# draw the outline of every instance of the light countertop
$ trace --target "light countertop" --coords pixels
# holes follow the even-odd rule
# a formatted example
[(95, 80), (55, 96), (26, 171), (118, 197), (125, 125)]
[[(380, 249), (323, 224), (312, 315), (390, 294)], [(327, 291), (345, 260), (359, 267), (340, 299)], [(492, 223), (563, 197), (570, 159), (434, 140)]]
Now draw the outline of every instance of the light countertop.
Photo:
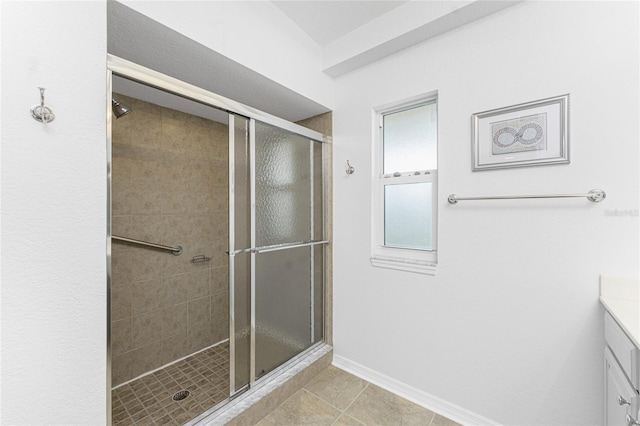
[(625, 278), (602, 276), (600, 278), (600, 301), (622, 328), (636, 346), (640, 348), (640, 279), (634, 278)]

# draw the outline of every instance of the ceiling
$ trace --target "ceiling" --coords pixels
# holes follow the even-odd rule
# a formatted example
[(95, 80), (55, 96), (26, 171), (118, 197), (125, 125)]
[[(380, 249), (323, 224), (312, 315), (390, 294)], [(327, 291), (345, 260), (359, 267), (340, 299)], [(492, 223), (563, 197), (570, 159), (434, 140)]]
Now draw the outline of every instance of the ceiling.
[(322, 72), (331, 77), (335, 78), (419, 43), (509, 7), (524, 0), (342, 0), (272, 0), (271, 3), (319, 45), (322, 51)]
[(360, 0), (321, 1), (273, 1), (272, 3), (284, 13), (314, 40), (323, 47), (348, 33), (399, 6), (407, 2), (407, 0), (376, 1)]
[[(378, 1), (364, 0), (304, 0), (286, 1), (278, 0), (271, 3), (317, 42), (323, 52), (323, 72), (333, 78), (423, 41), (510, 6), (522, 0), (382, 0)], [(108, 16), (108, 52), (122, 58), (272, 115), (294, 122), (326, 112), (328, 108), (188, 37), (115, 0), (107, 1)], [(130, 86), (115, 87), (125, 94), (139, 90)], [(147, 93), (140, 93), (140, 99), (146, 99)], [(189, 113), (199, 115), (194, 110)]]

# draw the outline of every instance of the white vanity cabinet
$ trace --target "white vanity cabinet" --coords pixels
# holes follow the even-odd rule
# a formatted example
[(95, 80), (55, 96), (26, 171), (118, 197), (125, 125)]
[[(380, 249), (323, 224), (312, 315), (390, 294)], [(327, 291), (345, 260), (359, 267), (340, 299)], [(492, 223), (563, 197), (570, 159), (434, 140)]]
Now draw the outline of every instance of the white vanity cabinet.
[(628, 382), (627, 378), (615, 359), (608, 346), (605, 350), (605, 425), (610, 426), (623, 426), (627, 424), (627, 415), (634, 419), (634, 406), (636, 405), (637, 398), (634, 390)]
[(605, 353), (605, 426), (640, 426), (639, 412), (640, 408), (640, 398), (639, 394), (640, 384), (640, 350), (626, 334), (620, 326), (610, 314), (605, 312), (605, 338), (606, 342)]

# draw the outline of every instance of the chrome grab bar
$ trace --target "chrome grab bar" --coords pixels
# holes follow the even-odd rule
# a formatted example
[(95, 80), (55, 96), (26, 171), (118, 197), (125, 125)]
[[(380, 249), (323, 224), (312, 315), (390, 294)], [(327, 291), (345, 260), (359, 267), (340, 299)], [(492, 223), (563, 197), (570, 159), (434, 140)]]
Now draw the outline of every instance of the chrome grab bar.
[(594, 189), (585, 194), (559, 194), (537, 195), (525, 195), (503, 196), (472, 197), (460, 197), (454, 194), (449, 195), (448, 200), (449, 204), (455, 204), (459, 201), (474, 200), (486, 200), (509, 199), (530, 199), (553, 198), (585, 197), (593, 202), (600, 202), (606, 198), (606, 194), (604, 190), (600, 189)]
[(330, 242), (327, 240), (321, 240), (319, 241), (309, 241), (303, 242), (289, 243), (274, 245), (266, 246), (255, 248), (250, 248), (237, 250), (231, 253), (227, 252), (227, 254), (232, 255), (243, 253), (262, 253), (281, 250), (293, 248), (305, 247), (310, 246), (322, 244), (327, 244)]
[(180, 245), (173, 247), (144, 241), (113, 235), (112, 236), (112, 240), (115, 240), (145, 246), (156, 248), (164, 250), (171, 251), (174, 256), (178, 256), (182, 253), (183, 249)]

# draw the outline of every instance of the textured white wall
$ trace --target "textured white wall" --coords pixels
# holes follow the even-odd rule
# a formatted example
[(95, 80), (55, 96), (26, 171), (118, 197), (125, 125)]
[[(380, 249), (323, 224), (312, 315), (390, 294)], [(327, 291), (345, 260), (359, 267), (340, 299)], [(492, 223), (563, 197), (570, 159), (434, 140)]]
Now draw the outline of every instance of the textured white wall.
[[(1, 2), (2, 55), (1, 134), (2, 250), (1, 351), (2, 409), (0, 423), (9, 425), (26, 424), (104, 424), (106, 420), (106, 247), (106, 141), (105, 137), (106, 5), (104, 1), (78, 2)], [(46, 126), (30, 118), (29, 108), (39, 102), (38, 86), (46, 87), (46, 101), (56, 113), (56, 120)]]
[[(638, 275), (639, 217), (607, 217), (606, 211), (639, 209), (638, 136), (638, 4), (634, 2), (525, 2), (357, 70), (337, 79), (334, 118), (334, 225), (335, 354), (502, 424), (593, 425), (603, 422), (602, 311), (598, 301), (599, 274)], [(370, 265), (372, 108), (435, 90), (439, 93), (439, 271), (435, 277), (375, 268)], [(470, 118), (472, 113), (567, 93), (571, 94), (571, 164), (471, 173)], [(607, 199), (600, 205), (577, 199), (446, 203), (447, 194), (474, 195), (584, 192), (596, 187), (606, 189)], [(357, 171), (351, 177), (341, 173), (348, 158)]]
[(322, 48), (270, 1), (156, 1), (122, 0), (120, 2), (219, 53), (329, 108), (333, 107), (333, 80), (322, 72)]

